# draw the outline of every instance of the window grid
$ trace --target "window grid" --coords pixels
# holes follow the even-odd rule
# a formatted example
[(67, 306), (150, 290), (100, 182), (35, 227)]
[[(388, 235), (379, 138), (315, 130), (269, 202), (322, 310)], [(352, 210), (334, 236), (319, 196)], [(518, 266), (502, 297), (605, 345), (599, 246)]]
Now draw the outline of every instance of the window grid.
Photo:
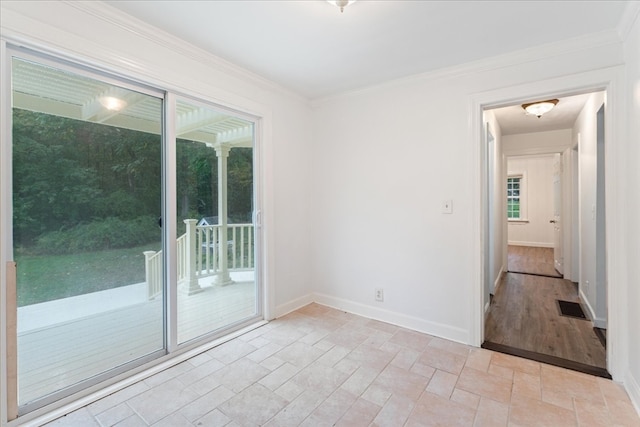
[(520, 198), (521, 182), (521, 177), (509, 177), (507, 181), (507, 219), (521, 219), (521, 202)]

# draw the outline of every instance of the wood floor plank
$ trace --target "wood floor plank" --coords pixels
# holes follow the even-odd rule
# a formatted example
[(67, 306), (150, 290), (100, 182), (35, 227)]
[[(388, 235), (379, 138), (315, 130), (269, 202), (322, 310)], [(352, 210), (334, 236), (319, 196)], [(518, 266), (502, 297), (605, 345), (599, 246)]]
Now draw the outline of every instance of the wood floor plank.
[(508, 245), (508, 257), (507, 270), (510, 272), (522, 273), (553, 277), (563, 277), (555, 268), (554, 259), (554, 248), (528, 247), (524, 246)]

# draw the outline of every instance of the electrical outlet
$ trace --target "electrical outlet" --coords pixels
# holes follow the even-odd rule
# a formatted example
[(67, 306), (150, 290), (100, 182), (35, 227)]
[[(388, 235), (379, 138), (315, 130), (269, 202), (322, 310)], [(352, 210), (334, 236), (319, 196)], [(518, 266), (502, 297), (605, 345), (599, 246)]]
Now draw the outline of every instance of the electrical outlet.
[(384, 293), (382, 288), (376, 288), (375, 291), (375, 300), (381, 302), (384, 300)]
[(452, 214), (453, 212), (452, 200), (450, 199), (446, 200), (443, 200), (442, 203), (442, 213), (445, 214)]

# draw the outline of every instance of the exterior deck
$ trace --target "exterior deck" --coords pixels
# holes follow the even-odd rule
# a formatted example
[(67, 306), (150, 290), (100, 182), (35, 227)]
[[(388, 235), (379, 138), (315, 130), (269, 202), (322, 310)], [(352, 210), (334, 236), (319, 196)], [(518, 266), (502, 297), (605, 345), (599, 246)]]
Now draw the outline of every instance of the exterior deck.
[[(114, 289), (18, 308), (18, 350), (20, 363), (18, 367), (19, 401), (21, 405), (128, 362), (134, 358), (163, 349), (163, 307), (162, 298), (148, 299), (146, 282)], [(233, 283), (226, 286), (211, 286), (212, 278), (201, 278), (198, 284), (204, 291), (191, 295), (181, 294), (178, 300), (178, 342), (184, 342), (256, 314), (256, 292), (253, 272), (231, 272)]]

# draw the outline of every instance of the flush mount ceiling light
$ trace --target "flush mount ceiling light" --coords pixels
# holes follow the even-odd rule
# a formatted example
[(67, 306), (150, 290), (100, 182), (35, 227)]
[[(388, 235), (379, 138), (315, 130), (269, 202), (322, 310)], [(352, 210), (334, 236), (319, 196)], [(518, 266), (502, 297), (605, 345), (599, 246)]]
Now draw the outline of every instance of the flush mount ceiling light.
[(127, 103), (123, 100), (119, 98), (111, 96), (105, 96), (99, 98), (99, 102), (106, 108), (111, 111), (119, 111), (126, 107)]
[(340, 11), (343, 12), (345, 7), (349, 6), (351, 4), (355, 3), (356, 0), (327, 0), (330, 4), (334, 5), (340, 8)]
[(548, 112), (555, 107), (555, 105), (560, 101), (557, 99), (550, 99), (552, 100), (539, 101), (531, 103), (522, 104), (522, 108), (529, 114), (537, 116), (539, 118), (544, 114)]

